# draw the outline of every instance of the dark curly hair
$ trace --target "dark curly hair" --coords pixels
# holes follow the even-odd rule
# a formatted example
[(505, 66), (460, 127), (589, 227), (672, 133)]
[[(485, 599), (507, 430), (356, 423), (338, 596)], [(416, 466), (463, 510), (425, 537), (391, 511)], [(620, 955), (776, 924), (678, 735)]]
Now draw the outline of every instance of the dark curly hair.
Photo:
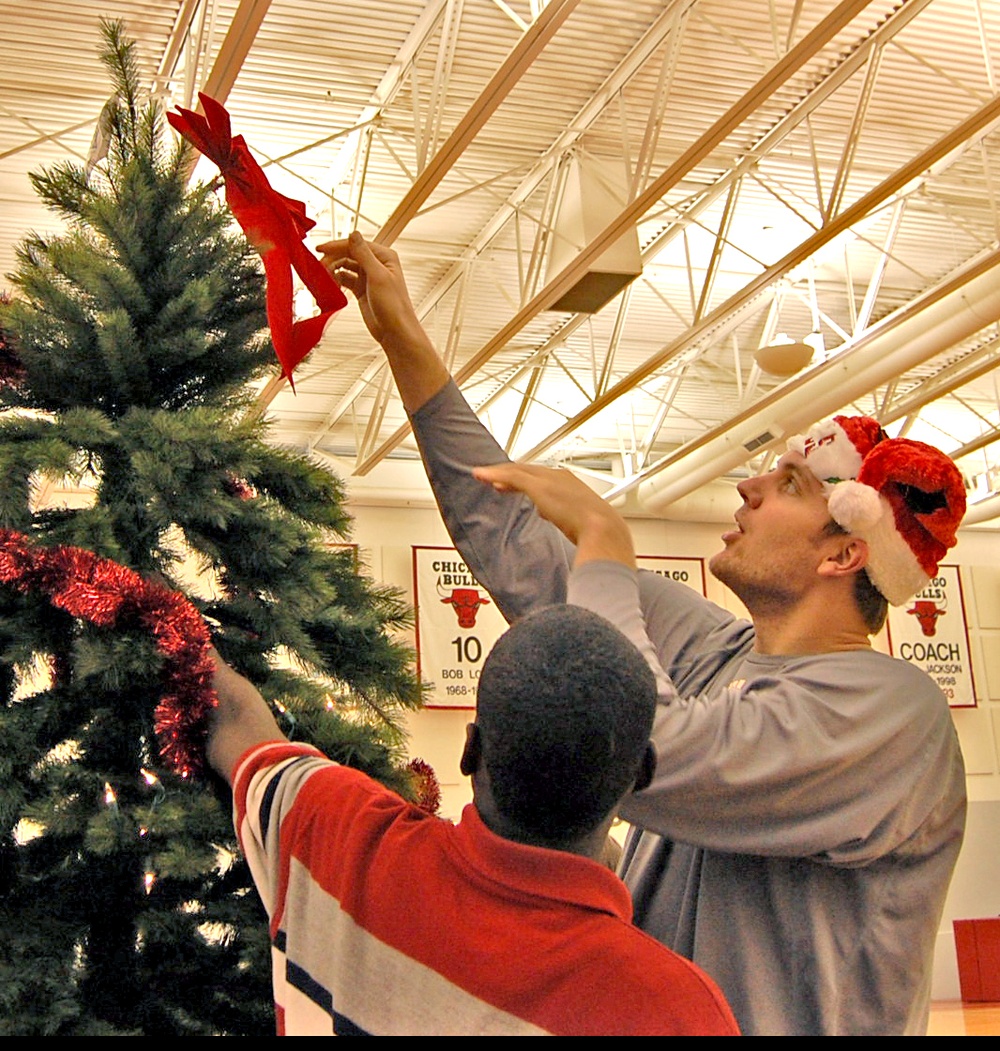
[(585, 834), (597, 826), (635, 782), (649, 741), (656, 700), (656, 683), (652, 671), (633, 644), (604, 618), (578, 607), (569, 605), (544, 608), (517, 622), (501, 637), (484, 663), (479, 684), (477, 721), (482, 741), (482, 756), (497, 807), (506, 819), (529, 836), (557, 843)]

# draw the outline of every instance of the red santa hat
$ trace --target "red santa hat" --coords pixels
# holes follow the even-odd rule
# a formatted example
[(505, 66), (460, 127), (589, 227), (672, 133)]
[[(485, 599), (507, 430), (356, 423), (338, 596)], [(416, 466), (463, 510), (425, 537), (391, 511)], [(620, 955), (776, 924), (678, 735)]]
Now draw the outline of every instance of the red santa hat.
[(831, 517), (843, 528), (865, 540), (870, 550), (866, 570), (874, 586), (894, 605), (902, 605), (936, 575), (940, 560), (956, 541), (956, 533), (966, 508), (965, 486), (959, 469), (948, 456), (928, 444), (902, 438), (890, 439), (875, 420), (868, 417), (837, 416), (817, 424), (805, 434), (792, 437), (787, 448), (801, 454), (827, 494)]

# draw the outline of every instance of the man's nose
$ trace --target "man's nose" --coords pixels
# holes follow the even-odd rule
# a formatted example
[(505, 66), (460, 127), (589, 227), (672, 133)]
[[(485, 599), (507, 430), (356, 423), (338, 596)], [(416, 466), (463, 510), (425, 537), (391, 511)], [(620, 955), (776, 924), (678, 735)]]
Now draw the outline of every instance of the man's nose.
[(755, 476), (737, 483), (737, 490), (744, 502), (753, 507), (758, 506), (761, 500), (762, 491), (761, 480), (761, 476)]

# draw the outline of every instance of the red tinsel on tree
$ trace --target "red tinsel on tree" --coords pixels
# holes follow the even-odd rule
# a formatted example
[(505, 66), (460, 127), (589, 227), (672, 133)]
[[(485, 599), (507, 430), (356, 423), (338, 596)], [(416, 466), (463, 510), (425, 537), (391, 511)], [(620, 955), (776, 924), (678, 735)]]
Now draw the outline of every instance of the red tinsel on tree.
[(439, 782), (433, 769), (427, 762), (416, 757), (406, 767), (413, 777), (416, 795), (416, 805), (429, 814), (437, 815), (441, 800), (441, 791)]
[(32, 545), (25, 535), (9, 530), (0, 530), (0, 584), (12, 586), (25, 594), (37, 591), (48, 598), (51, 604), (75, 618), (109, 629), (132, 621), (148, 629), (165, 661), (162, 696), (153, 717), (163, 763), (184, 778), (202, 772), (209, 717), (218, 702), (212, 683), (214, 670), (209, 632), (200, 614), (183, 595), (139, 575), (133, 570), (81, 548), (65, 546), (42, 548)]

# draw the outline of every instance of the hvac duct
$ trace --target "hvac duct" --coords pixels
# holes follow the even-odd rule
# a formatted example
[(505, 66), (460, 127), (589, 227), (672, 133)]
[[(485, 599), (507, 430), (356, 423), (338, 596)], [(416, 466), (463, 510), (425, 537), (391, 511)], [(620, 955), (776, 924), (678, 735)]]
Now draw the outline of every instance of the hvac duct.
[(662, 508), (658, 513), (659, 517), (673, 521), (686, 521), (704, 523), (730, 523), (743, 501), (734, 484), (716, 479)]
[[(608, 224), (618, 217), (628, 201), (623, 165), (615, 165), (590, 157), (575, 156), (570, 162), (562, 198), (554, 222), (552, 246), (547, 266), (547, 282), (551, 280), (576, 258), (580, 251), (600, 234)], [(643, 272), (637, 229), (633, 226), (628, 229), (593, 262), (575, 284), (547, 309), (575, 313), (595, 313)]]
[(995, 494), (968, 506), (966, 513), (961, 523), (962, 527), (974, 525), (993, 520), (1000, 516), (1000, 494)]
[(821, 418), (833, 414), (850, 403), (1000, 319), (1000, 250), (995, 250), (964, 272), (873, 327), (857, 344), (789, 384), (748, 411), (746, 415), (709, 436), (685, 454), (683, 449), (652, 466), (638, 489), (639, 505), (646, 511), (660, 515), (672, 503), (740, 465), (756, 451), (802, 431)]

